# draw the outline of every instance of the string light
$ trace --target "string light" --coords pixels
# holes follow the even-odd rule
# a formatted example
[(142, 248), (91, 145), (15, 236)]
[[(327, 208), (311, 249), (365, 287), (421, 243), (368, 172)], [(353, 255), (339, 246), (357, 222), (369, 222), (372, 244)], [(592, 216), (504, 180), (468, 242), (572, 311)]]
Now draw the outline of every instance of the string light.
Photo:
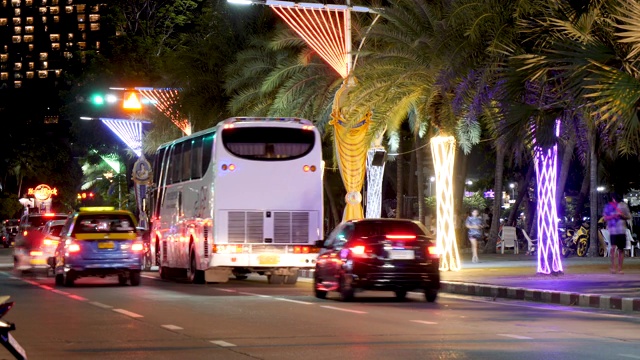
[(345, 32), (350, 31), (347, 24), (348, 10), (344, 9), (293, 7), (277, 5), (271, 5), (272, 9), (328, 63), (332, 67), (339, 73), (342, 78), (347, 78), (349, 73), (350, 55), (347, 50), (350, 36)]
[(453, 184), (453, 174), (455, 154), (455, 140), (453, 136), (436, 136), (431, 139), (431, 147), (435, 170), (437, 209), (436, 244), (441, 254), (440, 265), (440, 270), (447, 271), (459, 271), (461, 267), (455, 232), (454, 219)]
[(103, 118), (99, 119), (122, 140), (136, 155), (141, 156), (142, 152), (142, 121), (138, 120), (117, 119)]
[(155, 106), (157, 110), (161, 112), (166, 116), (186, 135), (190, 135), (192, 131), (191, 129), (191, 125), (188, 119), (181, 113), (179, 103), (179, 90), (172, 88), (135, 88), (143, 95)]

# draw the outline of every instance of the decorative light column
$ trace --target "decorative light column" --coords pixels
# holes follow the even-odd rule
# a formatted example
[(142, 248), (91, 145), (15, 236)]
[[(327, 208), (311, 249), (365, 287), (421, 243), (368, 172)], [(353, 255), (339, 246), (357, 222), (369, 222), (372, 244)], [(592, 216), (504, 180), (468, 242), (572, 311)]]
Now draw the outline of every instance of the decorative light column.
[[(557, 142), (554, 146), (548, 149), (544, 149), (536, 145), (534, 147), (534, 158), (537, 182), (537, 194), (538, 200), (537, 204), (538, 248), (538, 260), (537, 273), (542, 274), (558, 274), (563, 272), (558, 234), (558, 221), (556, 205), (557, 153)], [(559, 136), (559, 123), (556, 127), (556, 136)]]
[(435, 171), (437, 215), (436, 234), (436, 243), (441, 255), (440, 264), (440, 270), (447, 271), (459, 271), (461, 267), (455, 232), (454, 219), (453, 184), (453, 174), (455, 155), (455, 138), (452, 136), (436, 136), (431, 139), (431, 147)]
[(382, 203), (381, 198), (383, 177), (385, 165), (386, 152), (384, 148), (380, 147), (371, 147), (367, 153), (367, 194), (366, 211), (365, 218), (381, 218), (381, 209)]

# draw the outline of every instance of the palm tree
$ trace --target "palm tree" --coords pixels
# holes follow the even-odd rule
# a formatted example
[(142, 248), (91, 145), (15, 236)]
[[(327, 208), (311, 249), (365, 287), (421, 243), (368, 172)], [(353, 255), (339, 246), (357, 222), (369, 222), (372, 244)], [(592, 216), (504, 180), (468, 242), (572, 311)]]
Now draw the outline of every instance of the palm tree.
[[(590, 173), (591, 228), (596, 229), (599, 215), (597, 211), (597, 183), (598, 153), (605, 150), (611, 154), (636, 154), (640, 148), (640, 124), (636, 115), (640, 101), (640, 73), (637, 68), (639, 42), (637, 29), (640, 6), (632, 1), (592, 1), (584, 6), (574, 6), (573, 2), (566, 1), (549, 3), (544, 17), (530, 20), (524, 24), (533, 36), (541, 35), (539, 41), (529, 54), (520, 58), (526, 62), (523, 67), (533, 79), (545, 74), (551, 74), (561, 88), (557, 93), (559, 98), (563, 98), (581, 118), (588, 130)], [(590, 240), (590, 255), (595, 256), (597, 252), (597, 233), (593, 231)]]

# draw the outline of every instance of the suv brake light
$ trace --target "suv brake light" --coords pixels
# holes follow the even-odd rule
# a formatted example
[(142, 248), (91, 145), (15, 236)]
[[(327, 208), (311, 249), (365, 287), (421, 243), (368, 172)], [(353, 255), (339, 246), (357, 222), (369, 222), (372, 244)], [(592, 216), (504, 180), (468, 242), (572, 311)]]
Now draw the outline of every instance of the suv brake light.
[(416, 239), (416, 235), (386, 235), (386, 238), (391, 239), (397, 239), (412, 240)]
[(75, 243), (71, 243), (70, 245), (69, 243), (67, 250), (69, 253), (73, 253), (81, 251), (80, 250), (80, 245)]
[(440, 251), (437, 246), (433, 245), (428, 245), (426, 253), (427, 257), (434, 258), (435, 258), (439, 257), (440, 253)]
[(360, 256), (364, 255), (366, 251), (366, 247), (363, 245), (356, 245), (358, 246), (351, 247), (350, 250), (353, 255)]

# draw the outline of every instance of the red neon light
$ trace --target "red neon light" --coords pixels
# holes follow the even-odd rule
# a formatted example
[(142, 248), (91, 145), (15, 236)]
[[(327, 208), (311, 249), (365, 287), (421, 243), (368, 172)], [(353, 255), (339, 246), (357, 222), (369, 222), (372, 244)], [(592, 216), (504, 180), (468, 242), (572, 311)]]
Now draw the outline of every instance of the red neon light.
[(347, 57), (351, 54), (347, 54), (346, 33), (346, 10), (313, 9), (297, 7), (285, 7), (278, 5), (271, 5), (272, 9), (301, 37), (331, 66), (345, 79), (348, 75)]

